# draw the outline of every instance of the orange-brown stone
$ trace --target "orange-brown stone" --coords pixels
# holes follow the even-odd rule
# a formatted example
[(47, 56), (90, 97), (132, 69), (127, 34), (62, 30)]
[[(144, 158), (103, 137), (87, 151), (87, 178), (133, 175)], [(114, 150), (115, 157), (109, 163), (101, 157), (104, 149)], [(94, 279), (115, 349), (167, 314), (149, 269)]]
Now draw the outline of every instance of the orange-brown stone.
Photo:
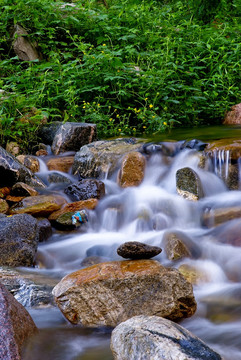
[(54, 158), (50, 159), (47, 163), (47, 166), (49, 170), (54, 170), (63, 172), (68, 173), (73, 164), (74, 160), (74, 156), (69, 156), (67, 157), (62, 157)]
[(40, 165), (38, 159), (36, 157), (28, 155), (19, 155), (16, 157), (19, 162), (25, 166), (34, 173), (39, 171), (40, 169)]
[(97, 264), (75, 272), (66, 276), (56, 286), (53, 291), (56, 302), (67, 319), (74, 324), (80, 323), (86, 326), (115, 326), (119, 323), (137, 315), (155, 315), (171, 319), (176, 320), (193, 315), (196, 309), (196, 303), (194, 298), (191, 284), (185, 280), (178, 270), (164, 267), (159, 262), (152, 260), (132, 260), (128, 261), (116, 261)]
[(225, 118), (223, 124), (228, 125), (240, 125), (241, 123), (241, 103), (240, 103), (231, 107), (231, 111), (227, 112), (225, 116)]
[(225, 151), (225, 152), (229, 151), (229, 157), (233, 160), (237, 160), (240, 156), (241, 158), (241, 140), (226, 139), (222, 139), (210, 143), (206, 148), (205, 151), (205, 153), (213, 156), (216, 153), (221, 151)]
[(0, 188), (0, 198), (4, 198), (8, 195), (10, 194), (11, 188), (9, 187), (2, 187), (4, 188)]
[(6, 214), (8, 212), (9, 208), (9, 206), (6, 200), (2, 199), (0, 199), (0, 213), (2, 213)]
[(22, 213), (30, 214), (34, 216), (47, 216), (51, 214), (53, 212), (59, 210), (62, 206), (63, 205), (67, 203), (66, 199), (61, 196), (57, 195), (41, 195), (37, 196), (34, 196), (26, 197), (21, 201), (17, 204), (11, 207), (9, 213), (12, 214), (24, 214)]
[(132, 152), (127, 154), (123, 157), (121, 168), (118, 175), (118, 182), (121, 187), (138, 186), (142, 181), (144, 177), (145, 167), (146, 163), (145, 158), (141, 153), (137, 152)]
[(59, 210), (52, 213), (49, 217), (49, 219), (50, 221), (55, 220), (60, 216), (66, 213), (78, 211), (83, 209), (94, 210), (98, 203), (98, 200), (93, 198), (93, 199), (86, 200), (69, 203), (65, 205)]

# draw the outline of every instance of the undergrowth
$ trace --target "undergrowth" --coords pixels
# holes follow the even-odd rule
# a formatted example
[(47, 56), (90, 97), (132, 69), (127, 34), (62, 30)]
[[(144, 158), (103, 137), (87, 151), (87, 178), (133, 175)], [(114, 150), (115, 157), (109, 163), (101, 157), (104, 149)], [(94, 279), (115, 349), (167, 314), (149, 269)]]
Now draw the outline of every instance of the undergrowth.
[[(188, 126), (207, 125), (220, 123), (226, 111), (241, 99), (241, 45), (240, 41), (241, 29), (240, 15), (241, 7), (241, 0), (234, 0), (228, 3), (223, 0), (148, 1), (142, 0), (91, 0), (84, 2), (78, 0), (72, 1), (72, 6), (59, 1), (41, 0), (0, 0), (1, 8), (0, 41), (0, 144), (5, 145), (8, 140), (16, 140), (26, 149), (37, 140), (37, 131), (44, 119), (96, 123), (99, 137), (130, 136), (144, 134), (155, 134), (175, 126)], [(28, 31), (28, 40), (37, 42), (41, 60), (28, 62), (19, 60), (12, 48), (12, 30), (17, 23)], [(33, 108), (37, 109), (32, 116)]]

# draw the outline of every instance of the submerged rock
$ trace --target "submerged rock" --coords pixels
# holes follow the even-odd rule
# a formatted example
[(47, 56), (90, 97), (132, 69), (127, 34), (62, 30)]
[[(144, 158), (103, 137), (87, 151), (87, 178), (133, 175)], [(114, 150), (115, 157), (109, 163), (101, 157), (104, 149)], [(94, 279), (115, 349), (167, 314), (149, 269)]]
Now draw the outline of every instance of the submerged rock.
[(204, 213), (202, 217), (202, 221), (203, 225), (210, 228), (210, 227), (214, 227), (226, 222), (234, 219), (241, 218), (241, 207), (229, 207), (231, 208), (212, 209), (207, 212)]
[(111, 176), (118, 167), (119, 162), (124, 155), (132, 151), (137, 151), (141, 149), (142, 145), (139, 143), (133, 142), (123, 139), (115, 139), (117, 140), (101, 141), (97, 141), (90, 144), (84, 146), (76, 153), (73, 166), (72, 171), (74, 175), (78, 174), (83, 177), (103, 178), (107, 175)]
[(121, 168), (119, 171), (118, 176), (118, 184), (123, 188), (131, 186), (136, 186), (140, 185), (143, 180), (146, 162), (145, 158), (141, 153), (134, 151), (130, 153), (125, 155), (122, 161)]
[(0, 220), (0, 265), (15, 266), (32, 266), (34, 261), (35, 256), (39, 239), (39, 231), (37, 225), (37, 220), (30, 215), (25, 214), (22, 214), (9, 217), (1, 217)]
[(222, 360), (221, 356), (215, 352), (202, 341), (190, 332), (181, 326), (169, 320), (154, 316), (136, 316), (120, 324), (113, 330), (111, 338), (111, 348), (115, 360), (172, 360)]
[(175, 260), (173, 261), (179, 260), (186, 257), (191, 258), (199, 258), (201, 255), (201, 250), (199, 246), (190, 238), (184, 233), (180, 231), (170, 232), (166, 231), (168, 232), (165, 232), (163, 238), (163, 242), (166, 253), (169, 260)]
[(96, 140), (96, 125), (94, 124), (80, 123), (76, 123), (66, 122), (58, 128), (52, 143), (52, 150), (55, 155), (69, 151), (78, 151), (83, 145), (88, 144)]
[(21, 360), (21, 354), (25, 341), (35, 334), (38, 331), (31, 317), (22, 305), (15, 300), (15, 299), (1, 283), (0, 285), (0, 335), (1, 339), (0, 354), (0, 359), (7, 360)]
[(163, 267), (159, 262), (152, 260), (133, 260), (129, 261), (116, 261), (99, 264), (77, 271), (64, 277), (58, 285), (52, 290), (57, 304), (64, 315), (71, 323), (76, 324), (80, 323), (86, 326), (96, 327), (101, 326), (115, 326), (119, 323), (135, 315), (155, 315), (168, 318), (174, 320), (178, 320), (184, 317), (188, 317), (193, 315), (196, 309), (196, 305), (191, 284), (187, 282), (177, 270)]
[(191, 200), (195, 201), (200, 199), (200, 198), (204, 197), (204, 194), (201, 182), (199, 177), (197, 173), (192, 169), (188, 167), (180, 169), (176, 172), (176, 183), (177, 193), (187, 200)]
[(132, 242), (126, 242), (118, 247), (117, 251), (118, 255), (126, 259), (149, 259), (161, 253), (162, 249), (158, 247), (154, 246), (152, 246), (142, 243), (134, 241)]
[(60, 209), (62, 205), (66, 204), (67, 202), (65, 198), (59, 195), (39, 195), (37, 196), (33, 196), (24, 198), (23, 200), (19, 202), (15, 205), (10, 208), (10, 214), (31, 214), (35, 216), (47, 216), (51, 214), (51, 213)]
[(67, 194), (72, 201), (87, 200), (92, 198), (101, 199), (105, 194), (105, 186), (103, 182), (98, 180), (90, 179), (85, 179), (81, 180), (77, 183), (70, 185), (64, 190), (65, 194)]
[(46, 187), (44, 183), (26, 167), (19, 162), (16, 158), (1, 147), (0, 148), (0, 175), (1, 173), (0, 182), (1, 187), (7, 186), (11, 186), (18, 182), (23, 182), (31, 186), (36, 187), (44, 188)]

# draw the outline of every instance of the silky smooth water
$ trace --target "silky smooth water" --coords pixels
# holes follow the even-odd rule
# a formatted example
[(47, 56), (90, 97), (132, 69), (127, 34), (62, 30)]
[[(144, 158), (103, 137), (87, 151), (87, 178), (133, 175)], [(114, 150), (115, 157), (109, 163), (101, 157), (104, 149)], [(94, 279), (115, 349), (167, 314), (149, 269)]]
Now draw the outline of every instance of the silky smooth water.
[[(209, 171), (198, 168), (200, 157), (198, 151), (186, 149), (178, 152), (176, 156), (168, 157), (158, 153), (148, 156), (144, 182), (138, 187), (122, 189), (116, 184), (116, 174), (105, 179), (106, 195), (100, 202), (95, 211), (89, 211), (89, 222), (77, 230), (67, 233), (56, 231), (50, 240), (39, 246), (38, 257), (41, 261), (41, 267), (34, 270), (59, 279), (66, 274), (81, 268), (81, 261), (88, 256), (100, 256), (102, 261), (121, 260), (115, 251), (119, 245), (127, 241), (139, 241), (148, 244), (163, 247), (163, 238), (167, 232), (179, 231), (187, 235), (199, 250), (200, 256), (196, 259), (183, 259), (176, 262), (168, 260), (164, 251), (155, 258), (165, 266), (178, 267), (185, 264), (195, 267), (203, 276), (200, 283), (194, 286), (194, 292), (198, 305), (197, 312), (192, 318), (184, 320), (180, 323), (203, 340), (227, 360), (241, 360), (241, 248), (219, 242), (219, 236), (238, 224), (240, 220), (227, 221), (220, 229), (202, 227), (201, 217), (205, 210), (211, 211), (216, 208), (239, 206), (241, 202), (241, 191), (228, 191), (219, 175), (224, 171), (226, 175), (227, 153), (215, 164), (210, 164)], [(24, 359), (67, 360), (93, 359), (110, 360), (112, 356), (109, 349), (110, 329), (91, 330), (68, 324), (57, 308), (29, 310), (40, 330), (40, 334), (27, 348)], [(198, 173), (204, 189), (205, 197), (197, 202), (185, 200), (176, 193), (176, 170), (187, 166), (192, 168)], [(46, 168), (42, 168), (46, 174)]]

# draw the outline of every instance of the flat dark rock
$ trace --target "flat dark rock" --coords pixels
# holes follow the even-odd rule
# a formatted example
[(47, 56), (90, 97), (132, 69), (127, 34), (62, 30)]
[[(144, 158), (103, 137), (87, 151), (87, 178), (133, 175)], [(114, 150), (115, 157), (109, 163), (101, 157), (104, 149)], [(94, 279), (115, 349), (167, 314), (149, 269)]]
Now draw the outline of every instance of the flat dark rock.
[(132, 242), (126, 242), (120, 246), (118, 247), (117, 251), (118, 255), (124, 258), (129, 259), (149, 259), (159, 254), (162, 250), (160, 247), (152, 246), (138, 242), (134, 241)]

